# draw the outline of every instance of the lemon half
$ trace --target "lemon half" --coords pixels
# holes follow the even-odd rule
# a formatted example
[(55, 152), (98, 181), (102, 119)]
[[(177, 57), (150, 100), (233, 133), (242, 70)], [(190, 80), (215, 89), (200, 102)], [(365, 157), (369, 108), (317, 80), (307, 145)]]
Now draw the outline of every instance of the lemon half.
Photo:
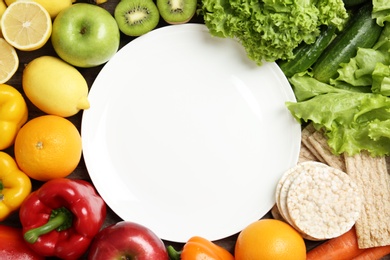
[(10, 4), (3, 14), (1, 21), (1, 28), (3, 36), (7, 42), (19, 50), (30, 51), (41, 48), (49, 39), (52, 31), (52, 22), (49, 14), (43, 6), (33, 1), (21, 0)]
[(17, 71), (19, 64), (19, 59), (14, 47), (9, 44), (2, 38), (0, 38), (0, 84), (7, 82), (15, 73)]

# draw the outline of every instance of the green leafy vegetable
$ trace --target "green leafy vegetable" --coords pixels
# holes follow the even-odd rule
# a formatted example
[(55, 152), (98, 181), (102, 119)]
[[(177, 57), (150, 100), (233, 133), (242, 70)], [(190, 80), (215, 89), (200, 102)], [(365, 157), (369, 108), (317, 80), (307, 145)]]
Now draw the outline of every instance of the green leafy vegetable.
[(386, 64), (390, 64), (390, 53), (387, 51), (381, 51), (373, 49), (363, 48), (359, 48), (356, 56), (347, 63), (340, 64), (341, 67), (338, 71), (339, 77), (335, 80), (331, 80), (331, 85), (336, 85), (341, 82), (345, 82), (354, 86), (371, 86), (373, 83), (373, 73), (378, 63)]
[(313, 122), (316, 128), (323, 128), (328, 138), (328, 143), (334, 153), (337, 154), (346, 153), (350, 155), (356, 154), (363, 150), (369, 151), (373, 156), (386, 155), (390, 155), (390, 98), (379, 94), (360, 92), (337, 88), (327, 84), (319, 82), (308, 75), (294, 75), (292, 82), (295, 93), (306, 93), (308, 88), (316, 88), (316, 93), (312, 98), (298, 102), (287, 102), (286, 105), (294, 117), (301, 122)]
[(351, 58), (349, 62), (340, 64), (337, 79), (331, 79), (329, 84), (321, 82), (314, 78), (311, 71), (298, 73), (289, 79), (298, 102), (287, 102), (286, 106), (294, 117), (301, 122), (312, 122), (317, 129), (323, 129), (328, 139), (328, 143), (333, 153), (338, 154), (345, 153), (349, 155), (354, 155), (364, 150), (368, 151), (373, 156), (379, 156), (390, 155), (390, 27), (390, 23), (385, 22), (384, 27), (375, 45), (371, 48), (359, 48), (355, 57)]
[(372, 86), (371, 88), (373, 93), (379, 93), (386, 96), (390, 96), (390, 67), (389, 65), (385, 65), (381, 63), (377, 63), (374, 70), (372, 74), (373, 82)]
[(386, 21), (389, 22), (390, 22), (390, 1), (386, 0), (374, 0), (372, 1), (373, 5), (373, 18), (375, 18), (378, 24), (382, 26), (383, 26)]
[(370, 138), (371, 138), (374, 140), (380, 140), (385, 138), (389, 138), (390, 140), (390, 131), (389, 133), (390, 125), (390, 119), (388, 120), (381, 121), (379, 120), (375, 120), (370, 124), (369, 133)]
[(229, 1), (223, 0), (202, 0), (200, 11), (204, 18), (205, 23), (212, 35), (220, 37), (225, 37), (236, 38), (245, 48), (249, 58), (250, 58), (260, 65), (263, 61), (288, 60), (293, 58), (293, 51), (302, 41), (310, 44), (314, 42), (319, 34), (321, 25), (333, 25), (341, 29), (345, 23), (348, 16), (342, 0), (325, 0), (321, 1), (313, 0), (233, 0)]
[(288, 79), (293, 87), (294, 92), (296, 99), (298, 102), (307, 100), (312, 98), (321, 94), (334, 93), (344, 93), (357, 92), (366, 93), (371, 90), (363, 86), (363, 88), (353, 87), (347, 84), (343, 85), (341, 84), (337, 88), (325, 83), (319, 81), (310, 76), (304, 72), (303, 73), (299, 73)]

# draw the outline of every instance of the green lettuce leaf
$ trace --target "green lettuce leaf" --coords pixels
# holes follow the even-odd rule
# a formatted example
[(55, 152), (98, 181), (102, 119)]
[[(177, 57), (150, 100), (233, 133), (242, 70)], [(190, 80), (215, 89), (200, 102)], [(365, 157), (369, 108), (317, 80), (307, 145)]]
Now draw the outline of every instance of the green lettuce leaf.
[(378, 120), (374, 120), (374, 121), (370, 123), (368, 131), (369, 133), (370, 138), (371, 138), (376, 141), (379, 141), (384, 140), (386, 143), (386, 138), (390, 138), (390, 131), (389, 133), (390, 125), (390, 119), (382, 121)]
[[(326, 87), (322, 83), (315, 86), (322, 86), (331, 90), (320, 93), (309, 99), (299, 102), (286, 102), (286, 106), (294, 117), (300, 122), (313, 122), (317, 128), (323, 128), (328, 139), (328, 143), (334, 154), (340, 154), (345, 153), (353, 155), (365, 150), (369, 151), (373, 156), (390, 155), (390, 127), (385, 128), (389, 125), (390, 111), (390, 98), (379, 94), (351, 91), (343, 89), (342, 91), (330, 85)], [(293, 81), (295, 90), (308, 87)], [(306, 82), (312, 82), (306, 79)]]
[(331, 85), (336, 85), (342, 81), (347, 83), (353, 86), (371, 86), (373, 83), (373, 73), (378, 63), (390, 64), (390, 52), (388, 51), (378, 50), (366, 48), (359, 48), (355, 57), (351, 59), (348, 63), (344, 63), (340, 64), (340, 69), (338, 69), (338, 78), (331, 81)]
[(229, 1), (225, 0), (202, 0), (201, 7), (198, 11), (203, 17), (206, 25), (213, 36), (235, 38), (242, 44), (250, 58), (260, 65), (264, 61), (274, 61), (280, 59), (287, 60), (293, 58), (293, 50), (302, 42), (313, 43), (319, 34), (321, 25), (326, 25), (333, 24), (341, 29), (343, 26), (348, 16), (342, 0), (326, 0), (322, 1), (312, 0), (233, 0)]
[(373, 11), (372, 15), (376, 20), (378, 25), (382, 26), (386, 23), (384, 22), (390, 22), (390, 1), (386, 0), (372, 0), (373, 6)]
[(386, 96), (390, 96), (390, 67), (389, 65), (385, 65), (381, 63), (377, 63), (377, 64), (372, 74), (373, 82), (372, 86), (371, 88), (373, 93), (378, 93)]
[(340, 84), (336, 87), (319, 81), (315, 79), (305, 72), (299, 73), (288, 79), (292, 86), (296, 99), (298, 102), (307, 100), (321, 94), (332, 93), (336, 93), (363, 92), (365, 93), (370, 92), (370, 88), (361, 88), (352, 86), (348, 84)]

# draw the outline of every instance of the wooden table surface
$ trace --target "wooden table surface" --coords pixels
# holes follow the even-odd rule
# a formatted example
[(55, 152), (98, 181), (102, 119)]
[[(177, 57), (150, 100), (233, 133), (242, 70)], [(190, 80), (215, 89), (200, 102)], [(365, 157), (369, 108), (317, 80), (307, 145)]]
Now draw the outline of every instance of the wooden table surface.
[[(57, 56), (49, 40), (47, 44), (39, 50), (28, 52), (17, 51), (20, 60), (20, 64), (16, 74), (6, 83), (13, 86), (19, 90), (23, 95), (22, 84), (22, 75), (25, 65), (37, 57), (47, 55)], [(79, 70), (85, 78), (90, 88), (91, 87), (96, 77), (104, 65), (102, 65), (97, 67), (85, 69), (81, 68)], [(83, 158), (77, 168), (68, 178), (85, 179), (83, 180), (91, 181), (86, 168)], [(237, 234), (214, 242), (233, 252), (234, 247), (237, 236)], [(9, 226), (21, 227), (18, 216), (18, 212), (15, 212), (1, 224), (11, 225)], [(25, 97), (29, 110), (29, 119), (45, 114), (39, 110)], [(108, 208), (108, 214), (105, 222), (104, 227), (122, 220), (117, 215)], [(106, 3), (99, 5), (113, 14), (115, 7), (120, 0), (108, 0)], [(82, 111), (76, 115), (68, 118), (70, 120), (76, 125), (80, 131), (81, 123)], [(121, 34), (121, 41), (120, 48), (121, 48), (135, 38)], [(163, 241), (168, 245), (173, 245), (176, 249), (180, 249), (183, 244), (168, 242), (170, 241)], [(33, 189), (37, 189), (43, 183), (33, 180)], [(196, 23), (202, 23), (201, 17), (195, 17), (189, 22)], [(307, 246), (308, 250), (317, 244), (309, 241), (307, 241)], [(158, 28), (169, 25), (161, 19)], [(8, 153), (13, 156), (13, 146), (5, 150)], [(269, 212), (265, 217), (266, 218), (272, 217)], [(80, 3), (84, 1), (76, 1)]]

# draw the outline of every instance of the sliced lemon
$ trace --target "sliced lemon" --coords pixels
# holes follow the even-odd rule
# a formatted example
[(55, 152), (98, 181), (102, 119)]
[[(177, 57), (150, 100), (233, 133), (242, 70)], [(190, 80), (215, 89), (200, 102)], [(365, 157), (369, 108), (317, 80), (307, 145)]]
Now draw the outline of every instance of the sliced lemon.
[(23, 51), (32, 51), (40, 48), (49, 40), (52, 30), (52, 22), (48, 11), (40, 4), (33, 1), (21, 0), (10, 4), (3, 14), (0, 25), (3, 36), (7, 42), (16, 48)]
[[(7, 7), (7, 6), (3, 0), (0, 0), (0, 21), (3, 14)], [(2, 37), (1, 28), (0, 26), (0, 37)]]
[(0, 84), (2, 84), (8, 81), (15, 73), (16, 72), (19, 65), (19, 59), (14, 47), (9, 44), (2, 38), (0, 38)]

